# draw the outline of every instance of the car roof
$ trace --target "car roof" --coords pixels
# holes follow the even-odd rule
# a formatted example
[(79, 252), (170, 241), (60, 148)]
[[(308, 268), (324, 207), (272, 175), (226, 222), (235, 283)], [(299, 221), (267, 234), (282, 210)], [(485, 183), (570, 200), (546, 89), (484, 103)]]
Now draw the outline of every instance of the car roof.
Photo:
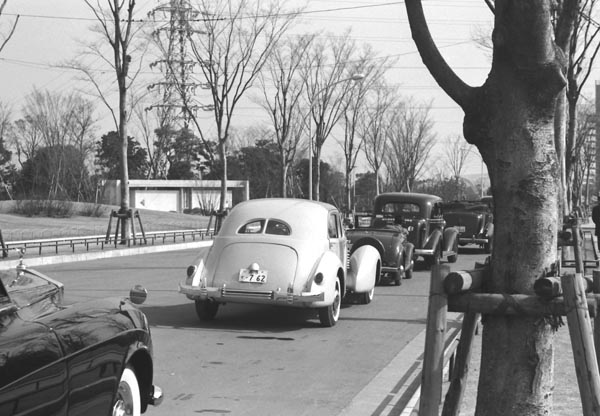
[(271, 218), (275, 218), (288, 223), (292, 230), (292, 234), (296, 237), (302, 238), (307, 237), (316, 230), (321, 230), (325, 234), (328, 215), (330, 211), (338, 209), (332, 205), (321, 202), (301, 199), (285, 198), (265, 198), (245, 201), (236, 205), (228, 215), (219, 234), (226, 235), (236, 234), (240, 226), (254, 219)]
[(393, 201), (400, 199), (404, 202), (414, 202), (419, 204), (435, 202), (442, 201), (440, 197), (435, 195), (419, 193), (393, 192), (378, 194), (375, 199), (379, 202), (386, 201), (384, 202)]

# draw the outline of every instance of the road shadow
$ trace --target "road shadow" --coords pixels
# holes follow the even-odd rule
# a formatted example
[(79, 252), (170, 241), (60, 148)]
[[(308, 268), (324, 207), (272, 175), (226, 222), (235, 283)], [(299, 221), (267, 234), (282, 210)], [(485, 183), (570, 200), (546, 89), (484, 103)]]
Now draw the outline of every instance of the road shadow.
[(251, 330), (266, 333), (277, 333), (293, 331), (309, 328), (321, 328), (317, 311), (313, 309), (305, 309), (264, 305), (235, 304), (231, 303), (220, 306), (217, 315), (214, 320), (202, 321), (196, 315), (194, 302), (182, 304), (161, 306), (141, 306), (142, 311), (146, 314), (151, 326), (161, 326), (175, 328), (194, 328), (213, 329), (229, 331)]

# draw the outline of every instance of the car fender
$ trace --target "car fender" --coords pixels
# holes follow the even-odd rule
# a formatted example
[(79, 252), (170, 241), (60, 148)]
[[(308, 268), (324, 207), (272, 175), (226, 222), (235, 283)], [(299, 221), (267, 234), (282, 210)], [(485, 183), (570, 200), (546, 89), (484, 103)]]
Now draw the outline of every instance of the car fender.
[[(324, 300), (315, 302), (310, 306), (317, 307), (328, 306), (333, 303), (335, 295), (335, 287), (336, 277), (340, 276), (340, 295), (344, 296), (346, 290), (346, 286), (344, 268), (338, 256), (334, 253), (330, 251), (326, 251), (319, 259), (311, 275), (310, 283), (311, 287), (311, 292), (323, 291), (324, 295)], [(323, 276), (322, 283), (318, 284), (313, 280), (320, 272)]]
[(352, 248), (350, 253), (351, 255), (359, 248), (366, 245), (369, 245), (377, 249), (381, 257), (384, 252), (384, 247), (382, 242), (375, 237), (370, 236), (366, 237), (359, 238), (354, 244), (353, 242)]
[(403, 265), (405, 270), (408, 270), (412, 265), (413, 258), (414, 254), (414, 245), (411, 243), (406, 242), (404, 246), (403, 255)]
[(449, 251), (454, 251), (455, 244), (458, 238), (458, 233), (459, 235), (458, 229), (455, 227), (449, 227), (444, 230), (444, 245), (443, 250), (444, 252)]
[(433, 250), (442, 238), (442, 234), (440, 230), (439, 229), (435, 229), (430, 235), (427, 239), (422, 249)]
[(380, 269), (381, 259), (379, 251), (371, 245), (363, 245), (354, 251), (349, 260), (349, 267), (347, 275), (347, 289), (357, 293), (369, 292), (375, 286), (376, 280), (379, 275)]
[(494, 224), (492, 223), (488, 223), (484, 230), (485, 235), (489, 238), (491, 239), (493, 237), (494, 231)]
[[(206, 272), (206, 264), (207, 258), (209, 254), (212, 249), (212, 248), (204, 251), (201, 255), (197, 256), (190, 266), (187, 268), (194, 267), (194, 270), (192, 274), (187, 273), (185, 283), (187, 285), (191, 285), (197, 287), (207, 283), (206, 280), (207, 279)], [(194, 299), (188, 295), (186, 296), (190, 299)]]

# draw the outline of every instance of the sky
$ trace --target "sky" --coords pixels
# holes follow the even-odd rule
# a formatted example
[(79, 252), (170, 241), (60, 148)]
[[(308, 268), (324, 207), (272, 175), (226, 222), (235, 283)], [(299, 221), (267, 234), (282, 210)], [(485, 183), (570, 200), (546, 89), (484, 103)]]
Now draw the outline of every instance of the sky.
[[(398, 86), (402, 95), (411, 98), (417, 106), (430, 105), (437, 140), (429, 170), (444, 163), (444, 148), (451, 137), (462, 136), (462, 111), (437, 85), (425, 68), (411, 38), (404, 1), (349, 0), (286, 1), (289, 7), (306, 5), (305, 10), (289, 35), (318, 31), (321, 36), (338, 36), (350, 27), (352, 36), (359, 44), (370, 43), (381, 57), (388, 56), (398, 59), (387, 75), (387, 82)], [(12, 107), (13, 114), (17, 115), (26, 95), (34, 88), (53, 91), (69, 91), (78, 87), (77, 75), (74, 71), (57, 68), (57, 64), (76, 58), (81, 52), (81, 43), (90, 40), (94, 34), (89, 29), (94, 21), (91, 12), (82, 0), (8, 0), (0, 28), (6, 29), (6, 22), (17, 14), (21, 15), (16, 33), (0, 54), (0, 101)], [(422, 0), (433, 37), (448, 63), (464, 81), (473, 86), (481, 85), (485, 81), (490, 65), (489, 52), (477, 45), (473, 40), (477, 32), (490, 33), (494, 18), (483, 0)], [(250, 125), (264, 116), (259, 107), (248, 102), (240, 108), (235, 121), (236, 127)], [(323, 160), (340, 165), (341, 149), (335, 138), (328, 139), (324, 148)], [(464, 172), (476, 176), (482, 173), (482, 164), (477, 152), (473, 150)], [(161, 4), (158, 0), (137, 0), (137, 18), (146, 18), (148, 12)], [(110, 118), (106, 116), (101, 120), (109, 129), (112, 125)], [(89, 63), (99, 66), (103, 64), (98, 60)], [(367, 171), (364, 164), (357, 172)], [(107, 82), (111, 82), (111, 74), (107, 72)]]

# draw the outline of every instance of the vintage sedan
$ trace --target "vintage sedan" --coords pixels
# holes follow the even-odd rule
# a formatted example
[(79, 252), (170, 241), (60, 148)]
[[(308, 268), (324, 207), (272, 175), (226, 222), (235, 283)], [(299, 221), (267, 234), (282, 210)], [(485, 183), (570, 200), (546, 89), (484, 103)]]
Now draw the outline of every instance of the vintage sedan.
[(347, 293), (354, 293), (363, 304), (372, 301), (376, 277), (380, 272), (380, 259), (378, 251), (369, 245), (358, 249), (348, 259), (347, 242), (341, 214), (334, 206), (324, 203), (298, 199), (257, 199), (243, 202), (235, 206), (224, 220), (221, 228), (210, 249), (205, 251), (187, 270), (187, 278), (180, 286), (179, 291), (195, 302), (197, 315), (202, 320), (214, 319), (219, 306), (229, 302), (267, 304), (316, 309), (322, 326), (331, 327), (338, 321), (342, 299)]
[(407, 240), (408, 230), (401, 225), (395, 222), (394, 218), (387, 218), (382, 215), (359, 214), (355, 216), (353, 228), (347, 230), (347, 234), (351, 253), (363, 245), (370, 245), (374, 247), (379, 251), (382, 262), (381, 273), (381, 277), (385, 279), (378, 279), (377, 283), (386, 279), (391, 282), (397, 285), (401, 284), (402, 279), (411, 279), (414, 266), (414, 245)]
[(456, 201), (445, 203), (443, 207), (443, 215), (446, 222), (449, 226), (453, 226), (457, 228), (459, 232), (459, 244), (462, 246), (469, 244), (474, 244), (478, 245), (484, 249), (485, 253), (491, 253), (493, 248), (493, 235), (494, 231), (492, 203), (489, 197), (487, 200), (473, 201)]
[(162, 392), (153, 382), (153, 363), (150, 330), (145, 315), (130, 302), (144, 302), (146, 291), (141, 287), (132, 288), (129, 299), (120, 298), (96, 300), (67, 306), (63, 304), (63, 285), (47, 276), (26, 267), (21, 263), (16, 270), (0, 271), (0, 415), (41, 415), (48, 416), (89, 415), (141, 415), (149, 405), (158, 405), (162, 400)]
[(401, 225), (408, 230), (408, 241), (414, 245), (414, 256), (423, 258), (427, 267), (437, 264), (445, 257), (450, 264), (456, 262), (458, 258), (458, 231), (456, 227), (448, 226), (443, 217), (442, 200), (439, 196), (417, 193), (390, 192), (377, 195), (374, 201), (373, 216), (380, 216), (386, 221)]

